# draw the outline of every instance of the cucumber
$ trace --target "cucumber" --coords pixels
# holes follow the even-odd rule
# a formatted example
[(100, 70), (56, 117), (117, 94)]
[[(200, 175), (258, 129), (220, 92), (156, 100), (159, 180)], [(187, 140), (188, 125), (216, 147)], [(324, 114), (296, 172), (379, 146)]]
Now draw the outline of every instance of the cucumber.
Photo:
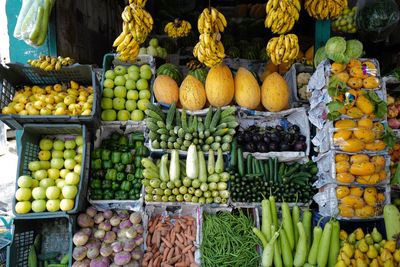
[(215, 136), (214, 138), (214, 142), (221, 142), (222, 141), (222, 137), (220, 136)]
[(199, 134), (204, 131), (204, 124), (201, 119), (200, 117), (198, 120), (198, 125), (197, 130)]
[(268, 160), (269, 177), (269, 181), (275, 182), (274, 181), (274, 167), (273, 160), (274, 159), (270, 158)]
[(227, 116), (221, 119), (220, 122), (221, 123), (226, 123), (235, 122), (237, 121), (235, 116), (233, 115), (229, 115), (231, 116)]
[(278, 159), (276, 158), (274, 158), (274, 182), (277, 183), (278, 181)]
[(219, 107), (213, 116), (213, 117), (211, 121), (210, 126), (209, 128), (211, 132), (214, 132), (218, 123), (220, 119), (221, 113), (221, 107), (220, 109)]
[(221, 112), (221, 119), (228, 116), (235, 114), (236, 110), (237, 109), (233, 106), (230, 106), (228, 107)]
[(182, 124), (182, 127), (185, 132), (185, 133), (189, 132), (187, 120), (187, 115), (185, 109), (183, 109), (182, 112), (181, 120)]
[(252, 157), (253, 157), (250, 153), (247, 157), (246, 166), (246, 174), (253, 174), (252, 169)]
[(228, 134), (234, 136), (236, 132), (234, 129), (230, 128), (228, 131)]
[(214, 142), (214, 137), (213, 136), (209, 136), (205, 141), (205, 144), (209, 145), (210, 144)]
[(174, 118), (176, 110), (176, 102), (173, 102), (170, 106), (170, 107), (167, 113), (166, 122), (166, 127), (167, 129), (171, 129), (172, 127), (172, 125)]
[(175, 118), (176, 122), (175, 124), (179, 127), (181, 127), (182, 123), (181, 122), (181, 118), (180, 113), (178, 109), (176, 109), (176, 111)]
[(163, 121), (166, 119), (164, 118), (159, 114), (153, 110), (149, 109), (147, 109), (146, 111), (145, 109), (145, 114), (149, 117), (154, 119), (158, 121)]
[(190, 133), (186, 133), (184, 138), (185, 140), (189, 140), (189, 141), (193, 139), (193, 137)]
[(213, 116), (212, 107), (209, 107), (209, 109), (205, 118), (204, 124), (205, 130), (209, 130), (210, 128), (211, 121)]
[(180, 144), (176, 142), (172, 145), (174, 145), (174, 149), (179, 149), (180, 148)]
[(239, 123), (236, 121), (232, 121), (234, 122), (229, 122), (227, 123), (227, 127), (233, 129), (237, 127), (238, 125), (239, 127)]
[(160, 136), (160, 140), (165, 141), (167, 141), (169, 137), (167, 136), (169, 135), (163, 134)]
[(183, 143), (183, 139), (181, 138), (177, 138), (176, 141), (179, 145), (182, 145)]
[(216, 127), (216, 129), (217, 131), (221, 129), (229, 127), (228, 126), (228, 124), (226, 123), (222, 123), (220, 124)]
[(243, 153), (241, 148), (239, 146), (237, 149), (237, 160), (238, 168), (238, 172), (241, 178), (242, 177), (245, 175), (244, 164)]
[(229, 132), (229, 128), (222, 128), (224, 129), (220, 129), (214, 132), (213, 135), (214, 136), (222, 136), (228, 133)]
[(237, 142), (236, 138), (232, 143), (230, 157), (230, 168), (231, 170), (235, 170), (237, 165), (238, 159)]
[(210, 146), (207, 144), (206, 144), (202, 146), (202, 151), (205, 152), (209, 151), (210, 150)]
[(28, 262), (28, 267), (37, 267), (38, 265), (38, 260), (34, 245), (32, 245), (29, 247)]

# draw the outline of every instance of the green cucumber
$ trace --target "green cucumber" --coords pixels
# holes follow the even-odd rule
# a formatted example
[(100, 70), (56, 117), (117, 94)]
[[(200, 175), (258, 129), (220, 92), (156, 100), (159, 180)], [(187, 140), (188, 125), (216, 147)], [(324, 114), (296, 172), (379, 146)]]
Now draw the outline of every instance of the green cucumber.
[(212, 133), (216, 130), (216, 127), (220, 119), (221, 113), (221, 108), (218, 108), (216, 112), (215, 112), (211, 121), (210, 126), (209, 128)]
[(172, 124), (174, 119), (176, 108), (176, 102), (173, 102), (170, 106), (170, 107), (167, 113), (166, 122), (166, 127), (168, 130), (172, 129)]
[(212, 107), (209, 107), (209, 109), (205, 118), (204, 124), (205, 128), (205, 130), (209, 130), (210, 128), (210, 126), (213, 115)]
[(221, 112), (221, 119), (228, 116), (235, 114), (236, 110), (236, 107), (232, 106), (230, 106), (226, 108)]

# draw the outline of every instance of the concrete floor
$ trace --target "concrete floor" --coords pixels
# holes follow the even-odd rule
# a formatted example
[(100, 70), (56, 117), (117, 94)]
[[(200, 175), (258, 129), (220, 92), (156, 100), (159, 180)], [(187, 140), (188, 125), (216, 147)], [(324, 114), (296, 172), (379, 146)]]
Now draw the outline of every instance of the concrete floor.
[(12, 201), (15, 189), (16, 173), (18, 158), (16, 150), (16, 140), (11, 140), (6, 143), (8, 148), (6, 153), (0, 156), (0, 210), (4, 210), (11, 211)]

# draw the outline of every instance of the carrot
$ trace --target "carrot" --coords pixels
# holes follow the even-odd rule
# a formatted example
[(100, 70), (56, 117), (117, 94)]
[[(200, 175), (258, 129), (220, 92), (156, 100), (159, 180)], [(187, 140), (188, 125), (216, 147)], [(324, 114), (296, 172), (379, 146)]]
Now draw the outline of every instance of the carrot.
[(184, 240), (182, 236), (180, 235), (182, 234), (176, 234), (176, 238), (177, 238), (179, 242), (184, 243)]
[(173, 229), (171, 232), (171, 237), (170, 241), (171, 239), (171, 243), (174, 243), (176, 239), (176, 233)]
[(193, 262), (194, 263), (191, 263), (189, 267), (199, 267), (199, 265)]
[(163, 263), (162, 262), (161, 267), (173, 267), (173, 266), (166, 263)]
[(181, 254), (180, 251), (179, 247), (177, 245), (174, 250), (175, 255), (180, 255)]
[(196, 248), (193, 246), (191, 250), (193, 252), (195, 252)]
[(161, 234), (160, 232), (156, 232), (155, 234), (156, 238), (156, 246), (159, 248), (160, 247), (161, 237), (160, 233)]
[(185, 247), (181, 242), (177, 241), (175, 241), (175, 243), (182, 251)]
[(171, 248), (167, 246), (164, 251), (163, 254), (162, 262), (165, 262), (167, 259), (169, 253), (171, 249)]
[(162, 258), (162, 257), (160, 254), (156, 259), (154, 263), (154, 266), (157, 267), (161, 266)]
[(180, 227), (181, 228), (179, 223), (176, 223), (174, 227), (174, 231), (177, 233), (181, 232), (180, 231)]
[(164, 242), (167, 247), (172, 248), (172, 245), (166, 238), (162, 237), (161, 238), (163, 242)]
[(154, 258), (152, 258), (149, 263), (148, 266), (149, 267), (153, 267)]
[(154, 253), (148, 252), (146, 252), (143, 259), (143, 262), (147, 262), (152, 258), (153, 254)]
[(157, 252), (158, 248), (155, 246), (153, 246), (151, 252), (153, 252), (153, 254)]
[(180, 221), (179, 222), (180, 226), (185, 230), (187, 229), (187, 225), (183, 223)]
[(160, 232), (157, 231), (153, 233), (151, 241), (151, 244), (154, 244), (152, 245), (156, 244), (156, 235)]
[(171, 248), (167, 256), (166, 260), (172, 258), (175, 251), (173, 248)]
[(193, 253), (189, 253), (187, 254), (189, 258), (189, 262), (192, 263), (194, 263), (194, 258)]
[(148, 234), (146, 239), (146, 243), (147, 247), (150, 247), (151, 245), (151, 234)]
[(184, 254), (191, 250), (191, 249), (193, 246), (194, 245), (189, 245), (182, 250), (182, 254)]
[(175, 264), (181, 257), (181, 255), (178, 255), (172, 258), (167, 261), (168, 264)]
[(184, 262), (179, 262), (175, 264), (175, 267), (185, 267), (188, 265)]
[(193, 235), (185, 234), (183, 234), (187, 237), (186, 238), (192, 241), (195, 241), (196, 240), (194, 236)]

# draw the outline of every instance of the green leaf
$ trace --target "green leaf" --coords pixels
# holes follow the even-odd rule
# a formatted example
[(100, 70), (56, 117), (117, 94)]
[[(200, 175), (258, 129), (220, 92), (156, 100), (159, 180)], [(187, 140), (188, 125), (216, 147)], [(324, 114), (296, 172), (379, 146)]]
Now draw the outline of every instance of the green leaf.
[(386, 125), (385, 126), (385, 132), (383, 136), (383, 140), (387, 146), (388, 148), (392, 148), (395, 145), (396, 141), (396, 137), (392, 129)]
[(338, 96), (342, 93), (346, 92), (347, 88), (347, 84), (335, 77), (332, 77), (329, 81), (328, 88), (328, 92), (329, 96), (333, 97), (337, 97)]
[(377, 118), (383, 118), (387, 113), (387, 103), (383, 101), (381, 101), (375, 105), (375, 114)]
[(367, 95), (371, 101), (377, 103), (382, 101), (377, 94), (373, 91), (369, 91)]
[(333, 121), (337, 119), (341, 116), (341, 113), (337, 111), (333, 111), (335, 112), (329, 112), (327, 115), (328, 120)]
[(328, 102), (327, 106), (329, 110), (329, 112), (333, 112), (338, 111), (344, 108), (344, 104), (340, 102), (336, 101), (333, 101), (329, 103)]

